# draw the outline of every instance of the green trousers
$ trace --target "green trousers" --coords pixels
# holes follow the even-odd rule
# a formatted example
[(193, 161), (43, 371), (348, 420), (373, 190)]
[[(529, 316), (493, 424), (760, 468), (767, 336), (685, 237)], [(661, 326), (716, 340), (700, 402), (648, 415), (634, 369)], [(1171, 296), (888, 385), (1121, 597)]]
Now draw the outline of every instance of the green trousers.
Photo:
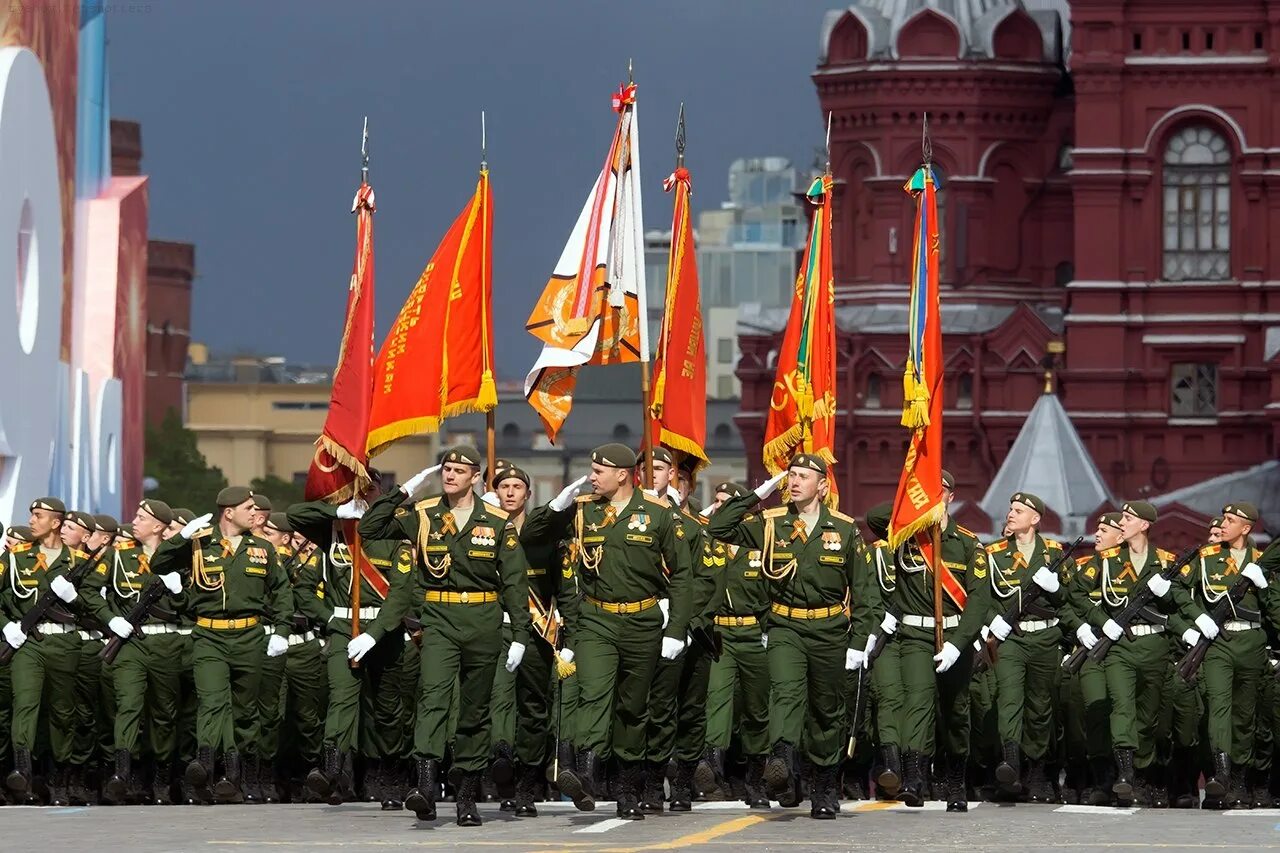
[[(502, 641), (495, 659), (493, 688), (490, 701), (491, 731), (491, 739), (495, 748), (500, 741), (512, 745), (516, 737), (517, 725), (516, 673), (506, 671), (505, 662), (512, 640), (512, 630), (510, 624), (504, 622), (502, 626)], [(526, 657), (530, 650), (527, 637), (524, 641), (526, 648)], [(525, 665), (522, 660), (521, 669)]]
[(1061, 666), (1060, 642), (1062, 633), (1055, 627), (1039, 631), (1013, 634), (1001, 644), (995, 669), (997, 685), (996, 700), (1000, 741), (1020, 744), (1025, 758), (1035, 761), (1044, 759), (1048, 753), (1055, 724), (1054, 709), (1055, 683), (1058, 679)]
[(186, 764), (195, 758), (197, 746), (196, 741), (196, 730), (199, 704), (194, 675), (194, 640), (189, 628), (189, 633), (178, 635), (179, 639), (174, 641), (178, 646), (181, 660), (179, 686), (179, 703), (176, 729), (177, 733), (177, 757), (179, 762)]
[(845, 729), (845, 662), (848, 637), (848, 620), (841, 614), (823, 619), (803, 620), (778, 617), (771, 620), (768, 631), (768, 660), (770, 680), (769, 740), (774, 744), (783, 741), (797, 747), (814, 766), (830, 767), (840, 763), (848, 733)]
[(326, 706), (327, 678), (322, 643), (318, 639), (291, 646), (285, 657), (285, 687), (282, 699), (284, 724), (279, 746), (275, 753), (277, 758), (284, 754), (299, 757), (301, 766), (311, 766), (318, 760), (324, 732), (324, 710)]
[(0, 773), (7, 774), (11, 768), (12, 746), (12, 692), (11, 667), (9, 663), (0, 664)]
[(198, 627), (193, 630), (193, 670), (198, 703), (196, 726), (196, 739), (199, 746), (219, 751), (251, 751), (257, 745), (260, 683), (267, 639), (262, 628), (256, 625), (248, 628), (233, 630), (217, 630)]
[(1224, 632), (1209, 646), (1201, 668), (1208, 714), (1208, 732), (1211, 749), (1224, 751), (1229, 755), (1233, 764), (1247, 766), (1253, 764), (1255, 741), (1255, 719), (1262, 678), (1269, 677), (1266, 664), (1266, 637), (1261, 628), (1237, 632)]
[(112, 742), (109, 724), (103, 712), (101, 699), (102, 689), (102, 662), (98, 655), (105, 645), (99, 640), (81, 638), (82, 643), (75, 683), (77, 716), (78, 720), (74, 740), (72, 763), (78, 765), (88, 765), (103, 756), (103, 745)]
[(904, 700), (904, 693), (901, 669), (901, 645), (891, 636), (881, 637), (880, 642), (888, 642), (871, 668), (870, 680), (873, 702), (876, 741), (880, 744), (899, 746), (902, 741), (901, 729)]
[(74, 737), (79, 718), (76, 706), (75, 681), (83, 642), (77, 633), (49, 634), (39, 641), (29, 640), (15, 654), (10, 664), (13, 699), (12, 710), (12, 747), (35, 751), (41, 723), (47, 720), (50, 751), (54, 762), (70, 763), (74, 755)]
[(704, 753), (706, 741), (708, 684), (712, 662), (710, 652), (703, 646), (696, 643), (688, 647), (673, 661), (659, 660), (650, 689), (649, 716), (646, 726), (646, 760), (664, 764), (673, 757), (682, 761), (696, 761)]
[(148, 752), (161, 762), (167, 763), (175, 757), (177, 742), (177, 722), (179, 706), (182, 651), (186, 638), (176, 634), (136, 635), (124, 643), (113, 663), (108, 666), (114, 704), (113, 749), (127, 750), (136, 758)]
[(268, 762), (274, 760), (279, 745), (284, 706), (282, 700), (285, 678), (286, 663), (289, 652), (283, 655), (272, 658), (266, 656), (264, 647), (262, 655), (258, 694), (256, 698), (258, 718), (257, 741), (254, 750), (262, 759)]
[(718, 628), (722, 639), (721, 658), (711, 664), (707, 690), (707, 746), (726, 750), (730, 748), (736, 730), (739, 737), (743, 754), (753, 756), (766, 755), (769, 750), (769, 708), (770, 686), (767, 651), (761, 643), (759, 626), (723, 626)]
[(418, 709), (414, 742), (414, 754), (419, 757), (444, 759), (450, 732), (450, 708), (456, 697), (457, 718), (452, 766), (466, 772), (485, 770), (489, 763), (490, 741), (490, 719), (489, 712), (496, 658), (501, 645), (501, 610), (496, 602), (477, 604), (426, 603), (421, 612), (423, 653), (420, 657)]
[(421, 662), (420, 648), (405, 635), (401, 635), (404, 640), (403, 650), (393, 665), (399, 672), (400, 714), (398, 734), (393, 733), (389, 738), (399, 737), (399, 745), (391, 754), (403, 757), (411, 756), (413, 752)]
[(969, 685), (970, 740), (970, 763), (976, 767), (992, 768), (1000, 762), (1001, 740), (999, 724), (998, 683), (997, 673), (993, 667), (988, 667), (982, 673), (973, 675)]
[[(531, 636), (526, 645), (526, 651), (520, 667), (515, 671), (515, 696), (517, 725), (514, 737), (515, 752), (518, 760), (527, 766), (541, 766), (546, 759), (552, 739), (551, 729), (556, 672), (556, 653), (552, 646), (540, 637)], [(505, 667), (498, 668), (505, 674)]]
[(1104, 665), (1087, 659), (1079, 671), (1079, 686), (1083, 710), (1083, 719), (1086, 753), (1089, 758), (1111, 758), (1112, 748), (1110, 723), (1111, 713), (1111, 703), (1108, 693), (1106, 673)]
[[(575, 674), (563, 679), (557, 678), (553, 680), (551, 698), (551, 725), (553, 738), (577, 745), (578, 708), (580, 695), (578, 678)], [(558, 773), (558, 766), (553, 768), (556, 772), (551, 775), (552, 780)], [(557, 754), (552, 758), (558, 758)]]
[(575, 653), (579, 698), (575, 714), (577, 721), (575, 741), (578, 748), (593, 750), (602, 760), (612, 756), (628, 763), (645, 759), (648, 712), (647, 701), (660, 650), (662, 631), (662, 613), (656, 606), (638, 613), (624, 614), (609, 613), (590, 603), (584, 601), (571, 643)]
[(403, 632), (391, 632), (382, 638), (362, 659), (358, 667), (352, 669), (347, 653), (350, 638), (341, 634), (330, 635), (324, 654), (328, 685), (328, 704), (323, 727), (323, 742), (334, 745), (341, 751), (359, 751), (369, 758), (393, 758), (402, 756), (405, 750), (406, 700), (402, 687), (403, 669), (401, 662), (406, 645)]
[(1277, 725), (1276, 690), (1276, 681), (1269, 659), (1265, 664), (1259, 683), (1259, 690), (1256, 702), (1256, 709), (1253, 752), (1254, 756), (1254, 767), (1259, 771), (1270, 772), (1273, 764), (1274, 734)]
[(957, 662), (944, 674), (936, 674), (933, 630), (900, 625), (897, 634), (901, 648), (901, 664), (904, 695), (902, 748), (935, 755), (939, 751), (954, 756), (969, 755), (971, 726), (969, 685), (973, 664), (973, 650), (970, 644), (965, 645)]
[(1155, 761), (1156, 729), (1168, 679), (1170, 655), (1168, 641), (1163, 632), (1133, 639), (1123, 638), (1111, 648), (1103, 662), (1111, 706), (1110, 721), (1111, 738), (1114, 748), (1135, 748), (1135, 767), (1145, 768)]

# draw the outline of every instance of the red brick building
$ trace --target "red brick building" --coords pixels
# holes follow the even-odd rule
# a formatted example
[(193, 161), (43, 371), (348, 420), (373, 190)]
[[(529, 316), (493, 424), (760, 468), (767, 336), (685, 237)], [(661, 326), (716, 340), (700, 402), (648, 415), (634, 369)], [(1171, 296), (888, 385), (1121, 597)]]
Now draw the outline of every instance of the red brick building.
[[(899, 424), (913, 205), (901, 187), (921, 159), (921, 123), (927, 111), (935, 165), (941, 173), (942, 289), (946, 372), (946, 458), (963, 496), (975, 501), (986, 491), (1042, 389), (1046, 365), (1056, 370), (1062, 403), (1113, 493), (1119, 497), (1156, 496), (1277, 459), (1280, 414), (1280, 112), (1274, 112), (1280, 4), (1227, 0), (1210, 4), (1157, 0), (1072, 0), (1068, 22), (1062, 0), (862, 0), (826, 16), (814, 80), (823, 112), (832, 113), (831, 160), (837, 183), (834, 240), (840, 384), (838, 473), (846, 508), (856, 513), (893, 495), (906, 436)], [(740, 318), (742, 406), (738, 421), (756, 467), (782, 317), (770, 312)]]

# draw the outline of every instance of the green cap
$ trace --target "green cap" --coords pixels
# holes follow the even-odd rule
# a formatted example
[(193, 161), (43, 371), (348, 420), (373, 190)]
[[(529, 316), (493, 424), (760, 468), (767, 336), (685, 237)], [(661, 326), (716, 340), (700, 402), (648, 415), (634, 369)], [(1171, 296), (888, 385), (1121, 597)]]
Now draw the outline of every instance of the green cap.
[(94, 516), (95, 531), (107, 533), (113, 536), (118, 532), (119, 527), (118, 523), (112, 516), (105, 514), (98, 514)]
[(888, 539), (888, 531), (892, 510), (892, 502), (884, 502), (874, 506), (867, 510), (866, 523), (877, 539)]
[(122, 537), (136, 541), (132, 523), (123, 523), (118, 526), (117, 537)]
[(196, 518), (194, 511), (188, 508), (173, 508), (173, 520), (180, 522), (184, 526)]
[(1216, 528), (1220, 528), (1224, 518), (1220, 515), (1212, 518), (1209, 526), (1210, 529)]
[(788, 469), (795, 468), (805, 469), (814, 471), (824, 476), (828, 475), (828, 467), (826, 461), (821, 457), (816, 454), (802, 452), (793, 456), (788, 466)]
[(1101, 515), (1098, 520), (1099, 525), (1111, 527), (1117, 530), (1121, 529), (1121, 523), (1122, 513), (1118, 512), (1109, 512)]
[(234, 507), (239, 506), (254, 497), (253, 493), (249, 488), (242, 486), (230, 486), (221, 490), (218, 494), (216, 499), (216, 503), (219, 508)]
[(597, 447), (592, 451), (591, 458), (593, 463), (607, 467), (627, 469), (635, 467), (637, 460), (635, 452), (625, 444), (617, 443), (610, 443)]
[(522, 469), (516, 466), (508, 464), (504, 467), (497, 467), (497, 473), (494, 478), (493, 482), (495, 487), (504, 480), (513, 478), (522, 481), (526, 486), (530, 486), (531, 483), (529, 475)]
[(1223, 508), (1222, 513), (1224, 516), (1228, 514), (1234, 515), (1250, 523), (1256, 523), (1259, 519), (1259, 513), (1257, 507), (1253, 504), (1249, 502), (1233, 502)]
[[(652, 450), (652, 457), (654, 462), (661, 462), (665, 463), (669, 466), (674, 466), (674, 460), (670, 452), (667, 448), (660, 446)], [(641, 453), (637, 458), (637, 464), (643, 463), (646, 454)]]
[(714, 489), (714, 493), (726, 493), (732, 498), (745, 496), (751, 492), (745, 485), (730, 481), (724, 481), (715, 485)]
[(145, 499), (139, 503), (139, 508), (146, 512), (161, 523), (167, 526), (173, 521), (174, 514), (172, 509), (167, 503), (153, 499)]
[(34, 511), (38, 509), (53, 512), (62, 515), (66, 515), (66, 507), (62, 500), (55, 497), (43, 497), (35, 500), (30, 506), (30, 511)]
[(1129, 501), (1124, 504), (1122, 508), (1122, 512), (1126, 512), (1148, 522), (1153, 523), (1158, 519), (1158, 512), (1155, 506), (1149, 502), (1145, 501)]
[(269, 498), (262, 494), (254, 493), (252, 496), (255, 508), (258, 510), (270, 513), (273, 509), (272, 504)]
[(34, 541), (34, 534), (30, 527), (23, 525), (14, 525), (9, 528), (6, 535), (19, 542), (25, 542), (29, 543)]
[(79, 525), (87, 531), (92, 532), (96, 529), (96, 525), (92, 515), (81, 511), (71, 511), (66, 514), (65, 519)]
[(944, 488), (951, 491), (955, 492), (955, 481), (953, 475), (945, 469), (941, 471), (941, 483)]
[(293, 529), (288, 521), (287, 513), (283, 512), (272, 512), (264, 526), (275, 530), (282, 533), (292, 533)]
[(465, 445), (458, 445), (446, 451), (441, 460), (441, 464), (449, 463), (470, 465), (479, 469), (482, 465), (482, 458), (479, 452), (473, 447)]
[(1010, 503), (1020, 503), (1041, 515), (1045, 513), (1045, 506), (1043, 501), (1036, 495), (1026, 492), (1017, 492), (1010, 499)]

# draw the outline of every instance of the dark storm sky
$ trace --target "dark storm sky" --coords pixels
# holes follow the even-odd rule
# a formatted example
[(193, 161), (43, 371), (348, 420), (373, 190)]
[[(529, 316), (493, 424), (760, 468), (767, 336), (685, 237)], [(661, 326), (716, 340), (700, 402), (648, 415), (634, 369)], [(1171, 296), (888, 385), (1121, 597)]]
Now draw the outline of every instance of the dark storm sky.
[(727, 167), (735, 158), (783, 154), (807, 170), (824, 131), (812, 82), (820, 23), (831, 0), (639, 0), (629, 3), (554, 0), (307, 2), (153, 0), (147, 4), (117, 6), (108, 23), (112, 114), (143, 122), (144, 172), (150, 176), (151, 236), (196, 242), (198, 271), (193, 304), (193, 337), (221, 352), (251, 351), (325, 364), (335, 358), (355, 236), (349, 204), (358, 182), (360, 117), (370, 115), (372, 183), (379, 203), (375, 223), (379, 344), (418, 274), (474, 187), (479, 159), (479, 110), (487, 110), (494, 203), (495, 341), (501, 375), (522, 377), (538, 350), (522, 325), (551, 271), (604, 157), (614, 120), (608, 98), (635, 59), (647, 228), (670, 227), (670, 202), (660, 184), (673, 165), (672, 139), (678, 103), (685, 100), (695, 208), (717, 207), (727, 194)]

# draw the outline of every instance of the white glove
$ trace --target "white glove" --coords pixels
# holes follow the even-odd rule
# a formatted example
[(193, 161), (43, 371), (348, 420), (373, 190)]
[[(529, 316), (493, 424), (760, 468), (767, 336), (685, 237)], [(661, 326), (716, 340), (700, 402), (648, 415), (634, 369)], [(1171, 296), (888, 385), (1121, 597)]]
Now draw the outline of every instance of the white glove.
[(401, 490), (410, 498), (414, 497), (423, 487), (431, 476), (437, 473), (443, 467), (440, 465), (436, 465), (425, 469), (412, 477), (401, 486)]
[(672, 485), (668, 484), (666, 491), (666, 496), (673, 506), (678, 507), (681, 505), (681, 497), (678, 489)]
[(284, 654), (288, 649), (288, 642), (286, 638), (273, 634), (269, 639), (267, 646), (267, 656), (273, 658)]
[(1032, 579), (1034, 583), (1046, 592), (1052, 594), (1057, 593), (1060, 588), (1060, 583), (1056, 573), (1046, 567), (1042, 567), (1033, 574)]
[(16, 650), (20, 648), (27, 639), (27, 635), (22, 630), (19, 622), (14, 621), (5, 625), (3, 631), (3, 635), (7, 643)]
[(719, 501), (712, 503), (702, 509), (699, 514), (704, 517), (709, 518), (719, 509), (721, 505)]
[(353, 520), (362, 518), (367, 510), (367, 503), (357, 498), (353, 499), (338, 506), (336, 510), (336, 515), (338, 519)]
[(980, 626), (979, 635), (979, 639), (974, 642), (975, 650), (980, 650), (981, 644), (986, 642), (991, 635), (991, 628), (986, 625)]
[(500, 502), (498, 497), (494, 491), (488, 491), (480, 497), (482, 501), (487, 504), (494, 507), (500, 507)]
[(1118, 623), (1111, 619), (1108, 619), (1102, 629), (1104, 634), (1113, 642), (1118, 642), (1124, 635), (1124, 630)]
[(662, 639), (661, 650), (661, 657), (666, 660), (674, 660), (684, 649), (684, 642), (678, 639), (664, 636)]
[(1092, 650), (1098, 641), (1089, 624), (1083, 624), (1076, 630), (1076, 636), (1081, 645), (1087, 650)]
[(507, 672), (514, 672), (521, 662), (525, 652), (525, 644), (513, 641), (510, 645), (505, 665)]
[(785, 470), (756, 488), (754, 492), (759, 500), (764, 500), (772, 494), (787, 475), (789, 473)]
[(121, 616), (111, 618), (108, 624), (109, 629), (119, 637), (126, 639), (133, 633), (134, 628), (132, 624)]
[(1148, 581), (1148, 585), (1154, 595), (1158, 598), (1162, 598), (1168, 593), (1172, 586), (1171, 582), (1159, 574), (1153, 574)]
[(159, 580), (171, 594), (179, 594), (182, 590), (182, 584), (180, 575), (176, 572), (169, 572), (158, 576)]
[(990, 624), (990, 631), (996, 638), (1002, 642), (1006, 640), (1012, 631), (1012, 627), (1005, 621), (1001, 615), (997, 615)]
[(669, 622), (670, 600), (665, 598), (658, 601), (658, 605), (662, 613), (662, 628), (666, 628)]
[(887, 611), (880, 625), (881, 630), (887, 637), (896, 632), (898, 625), (898, 619), (891, 613)]
[(863, 653), (865, 657), (869, 659), (879, 641), (879, 636), (873, 633), (868, 635), (868, 638)]
[(940, 652), (933, 657), (933, 660), (938, 663), (936, 670), (939, 674), (947, 672), (958, 660), (960, 656), (960, 651), (956, 646), (949, 642), (945, 642)]
[(1256, 562), (1251, 562), (1241, 571), (1241, 575), (1250, 580), (1258, 589), (1265, 589), (1269, 585), (1261, 567)]
[(1196, 626), (1204, 637), (1212, 641), (1218, 636), (1220, 628), (1208, 614), (1203, 613), (1196, 617), (1195, 622)]
[(348, 659), (359, 662), (376, 644), (376, 640), (370, 633), (361, 633), (350, 640), (347, 649)]
[(1194, 629), (1188, 629), (1182, 633), (1182, 639), (1185, 644), (1190, 647), (1193, 647), (1198, 644), (1201, 638), (1201, 634)]
[(766, 632), (762, 632), (761, 637), (761, 644), (763, 648), (767, 649), (768, 641), (768, 636)]
[(570, 648), (563, 648), (558, 653), (558, 658), (566, 664), (570, 664), (574, 660), (575, 654)]
[(866, 663), (866, 654), (856, 649), (848, 649), (846, 652), (846, 658), (845, 667), (847, 671), (855, 671), (863, 669)]
[(556, 512), (562, 512), (568, 509), (573, 504), (574, 500), (582, 486), (588, 481), (589, 476), (583, 476), (571, 483), (560, 492), (550, 503), (550, 508)]
[(183, 538), (190, 539), (197, 533), (208, 525), (212, 520), (214, 514), (206, 513), (194, 519), (188, 523), (181, 529), (180, 534)]
[(53, 578), (49, 583), (50, 589), (65, 603), (70, 603), (74, 601), (76, 597), (76, 591), (74, 585), (60, 575)]

